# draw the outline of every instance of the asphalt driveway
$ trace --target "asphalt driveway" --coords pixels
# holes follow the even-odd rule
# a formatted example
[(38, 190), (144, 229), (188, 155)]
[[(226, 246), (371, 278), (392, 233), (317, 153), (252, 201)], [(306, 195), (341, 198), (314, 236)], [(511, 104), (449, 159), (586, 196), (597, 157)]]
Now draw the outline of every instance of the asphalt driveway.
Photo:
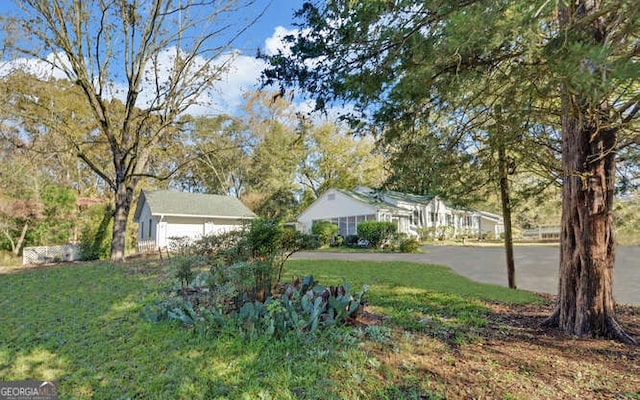
[[(293, 258), (316, 259), (340, 259), (386, 261), (396, 260), (443, 265), (450, 267), (454, 271), (475, 281), (507, 286), (505, 255), (503, 247), (441, 246), (422, 247), (423, 252), (416, 254), (388, 253), (349, 253), (307, 252), (296, 253)], [(553, 294), (557, 294), (559, 259), (559, 246), (515, 246), (514, 252), (516, 271), (516, 282), (519, 289)], [(640, 305), (640, 246), (617, 246), (614, 279), (614, 298), (620, 303)]]

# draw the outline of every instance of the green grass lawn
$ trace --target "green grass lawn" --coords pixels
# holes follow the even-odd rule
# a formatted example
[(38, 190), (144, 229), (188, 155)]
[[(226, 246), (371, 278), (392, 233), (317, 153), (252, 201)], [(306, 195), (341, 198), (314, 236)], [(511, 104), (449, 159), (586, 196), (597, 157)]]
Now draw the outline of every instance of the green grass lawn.
[[(477, 340), (476, 331), (487, 324), (483, 317), (486, 310), (481, 301), (516, 303), (537, 302), (538, 298), (530, 293), (476, 283), (452, 273), (448, 268), (398, 262), (390, 263), (295, 260), (287, 263), (287, 274), (299, 276), (311, 274), (323, 284), (339, 284), (345, 276), (356, 293), (363, 284), (369, 284), (369, 311), (387, 315), (382, 326), (339, 329), (300, 337), (293, 334), (280, 341), (267, 339), (247, 339), (230, 329), (210, 334), (199, 334), (172, 321), (153, 323), (139, 318), (143, 307), (160, 299), (169, 285), (163, 267), (152, 261), (113, 265), (109, 263), (92, 263), (45, 268), (0, 275), (0, 307), (2, 311), (0, 331), (0, 380), (58, 380), (60, 398), (142, 398), (165, 399), (220, 398), (236, 399), (353, 398), (412, 398), (441, 398), (438, 384), (414, 370), (398, 371), (385, 365), (376, 354), (364, 348), (387, 346), (389, 351), (403, 351), (399, 342), (409, 346), (414, 333), (464, 344)], [(390, 343), (393, 332), (400, 332), (403, 339)]]

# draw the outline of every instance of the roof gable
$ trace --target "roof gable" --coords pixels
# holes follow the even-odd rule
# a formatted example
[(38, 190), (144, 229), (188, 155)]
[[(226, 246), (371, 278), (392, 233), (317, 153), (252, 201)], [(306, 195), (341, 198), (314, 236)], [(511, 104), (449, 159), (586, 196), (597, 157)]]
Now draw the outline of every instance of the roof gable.
[(252, 218), (257, 216), (238, 199), (233, 197), (219, 195), (161, 190), (147, 191), (146, 190), (141, 192), (133, 219), (138, 219), (145, 202), (146, 202), (150, 208), (152, 215), (183, 216), (216, 217), (238, 217)]

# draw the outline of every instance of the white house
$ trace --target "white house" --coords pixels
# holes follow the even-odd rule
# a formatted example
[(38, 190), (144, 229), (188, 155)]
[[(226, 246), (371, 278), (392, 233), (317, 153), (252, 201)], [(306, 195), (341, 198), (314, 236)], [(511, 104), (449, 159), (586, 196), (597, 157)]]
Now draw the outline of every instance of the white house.
[(463, 234), (476, 236), (489, 233), (497, 236), (503, 232), (503, 220), (501, 216), (483, 211), (453, 207), (436, 196), (422, 196), (390, 191), (378, 191), (360, 185), (353, 190), (329, 189), (300, 214), (297, 220), (299, 228), (305, 232), (310, 232), (313, 221), (329, 221), (339, 226), (339, 235), (345, 236), (357, 234), (357, 225), (363, 221), (386, 221), (397, 222), (399, 232), (415, 236), (420, 228), (446, 229), (449, 235), (456, 236)]
[(138, 200), (133, 221), (138, 223), (138, 247), (140, 251), (167, 247), (171, 238), (186, 237), (195, 239), (203, 235), (216, 234), (240, 228), (246, 220), (256, 218), (255, 214), (236, 198), (227, 196), (159, 190), (149, 191), (143, 190)]

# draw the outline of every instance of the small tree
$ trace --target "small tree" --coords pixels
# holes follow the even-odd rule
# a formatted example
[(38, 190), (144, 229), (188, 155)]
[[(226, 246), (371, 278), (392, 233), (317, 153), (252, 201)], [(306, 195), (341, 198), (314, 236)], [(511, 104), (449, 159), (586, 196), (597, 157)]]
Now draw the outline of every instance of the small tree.
[(193, 244), (193, 253), (205, 255), (211, 257), (215, 260), (216, 269), (221, 266), (221, 270), (234, 271), (231, 273), (240, 276), (245, 282), (250, 282), (244, 290), (249, 290), (246, 294), (250, 299), (262, 301), (271, 294), (272, 284), (280, 282), (285, 263), (291, 255), (303, 249), (309, 249), (317, 247), (311, 236), (284, 227), (280, 221), (270, 219), (258, 218), (253, 220), (241, 231), (231, 232), (215, 236), (205, 237)]
[(397, 225), (392, 222), (386, 222), (366, 221), (358, 224), (358, 236), (362, 239), (369, 241), (372, 247), (379, 247), (386, 241), (391, 239), (397, 232)]
[(5, 238), (9, 241), (12, 253), (18, 257), (24, 244), (27, 231), (34, 221), (42, 219), (44, 206), (42, 203), (34, 200), (12, 199), (4, 199), (0, 198), (0, 231)]

